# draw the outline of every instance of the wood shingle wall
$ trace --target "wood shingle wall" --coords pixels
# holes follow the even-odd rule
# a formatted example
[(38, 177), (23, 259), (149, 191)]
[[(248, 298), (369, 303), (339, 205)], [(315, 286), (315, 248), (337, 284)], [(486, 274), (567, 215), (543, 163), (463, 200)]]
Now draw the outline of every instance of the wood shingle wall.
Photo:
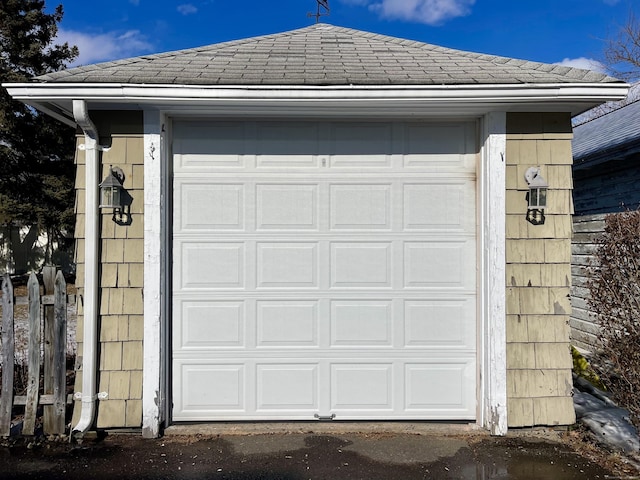
[[(97, 427), (140, 427), (142, 418), (143, 319), (143, 156), (142, 113), (129, 111), (125, 116), (104, 112), (91, 112), (100, 136), (100, 145), (110, 147), (102, 155), (101, 180), (108, 174), (110, 165), (121, 167), (125, 175), (124, 187), (132, 198), (130, 225), (119, 225), (113, 222), (110, 208), (101, 212), (100, 320), (98, 331), (100, 344), (99, 358), (98, 392), (108, 392), (108, 398), (97, 402)], [(77, 219), (76, 228), (77, 282), (79, 295), (83, 295), (84, 275), (84, 225), (85, 157), (83, 151), (77, 149)], [(76, 381), (76, 391), (82, 391), (81, 359), (82, 355), (82, 305), (79, 301), (77, 338), (78, 342), (79, 374)], [(74, 412), (74, 424), (79, 419), (80, 407), (78, 402)], [(84, 138), (81, 134), (78, 138), (78, 144), (84, 143)]]
[[(571, 127), (569, 114), (537, 113), (516, 113), (507, 115), (506, 269), (507, 293), (507, 373), (508, 423), (510, 427), (541, 425), (572, 424), (575, 420), (572, 396), (571, 358), (569, 340), (570, 289), (571, 275), (570, 262), (571, 246), (572, 182)], [(527, 208), (526, 195), (528, 188), (524, 178), (525, 170), (532, 166), (541, 166), (541, 173), (549, 185), (547, 216), (544, 225), (531, 225), (525, 218)]]

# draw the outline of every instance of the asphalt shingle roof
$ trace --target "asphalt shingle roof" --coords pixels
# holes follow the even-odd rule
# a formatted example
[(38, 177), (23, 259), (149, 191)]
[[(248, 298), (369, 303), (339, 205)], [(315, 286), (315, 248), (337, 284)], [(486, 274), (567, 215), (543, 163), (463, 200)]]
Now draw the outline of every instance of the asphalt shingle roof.
[(613, 151), (634, 146), (636, 148), (640, 146), (640, 100), (639, 100), (580, 125), (574, 128), (574, 137), (572, 142), (573, 154), (576, 165), (586, 161), (604, 156)]
[(324, 24), (317, 25), (281, 33), (232, 41), (196, 48), (145, 56), (74, 68), (37, 77), (36, 81), (71, 83), (110, 83), (200, 85), (416, 85), (523, 84), (614, 82), (618, 80), (597, 72), (561, 66), (456, 50), (429, 44)]

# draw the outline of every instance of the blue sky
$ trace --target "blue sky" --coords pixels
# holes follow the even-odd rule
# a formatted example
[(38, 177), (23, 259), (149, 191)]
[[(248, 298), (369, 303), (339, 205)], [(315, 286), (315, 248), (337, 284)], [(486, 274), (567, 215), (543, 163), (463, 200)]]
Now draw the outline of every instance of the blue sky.
[[(452, 48), (550, 63), (572, 62), (573, 66), (598, 69), (605, 39), (613, 37), (625, 21), (635, 0), (329, 0), (331, 15), (322, 19), (325, 23), (426, 42)], [(77, 65), (200, 46), (236, 39), (300, 28), (312, 24), (315, 20), (307, 17), (307, 12), (315, 12), (316, 0), (174, 0), (47, 0), (47, 9), (53, 9), (59, 2), (63, 4), (65, 15), (60, 27), (59, 39), (77, 45), (81, 51)]]

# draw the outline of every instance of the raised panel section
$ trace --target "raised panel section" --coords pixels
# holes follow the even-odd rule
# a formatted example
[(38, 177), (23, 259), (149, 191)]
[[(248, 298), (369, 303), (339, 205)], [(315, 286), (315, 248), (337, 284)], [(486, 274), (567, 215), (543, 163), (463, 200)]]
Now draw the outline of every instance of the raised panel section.
[(318, 243), (299, 243), (257, 243), (257, 288), (316, 288), (318, 284)]
[(475, 337), (474, 304), (470, 299), (439, 299), (435, 300), (409, 300), (405, 302), (405, 345), (409, 347), (426, 347), (439, 349), (456, 348), (474, 348)]
[(181, 277), (180, 288), (187, 289), (218, 288), (226, 289), (231, 288), (241, 288), (244, 284), (244, 243), (183, 243), (180, 260)]
[(472, 185), (463, 182), (455, 183), (451, 182), (444, 184), (435, 183), (413, 184), (405, 184), (403, 194), (404, 230), (425, 230), (472, 231), (475, 223), (474, 202), (473, 196), (474, 192)]
[(405, 286), (420, 288), (469, 288), (475, 284), (475, 269), (471, 273), (468, 268), (469, 263), (474, 261), (472, 242), (453, 241), (445, 242), (437, 242), (405, 242), (405, 256), (404, 260), (405, 270)]
[(181, 412), (200, 411), (232, 410), (236, 411), (245, 409), (245, 395), (244, 391), (245, 375), (245, 366), (240, 364), (232, 365), (208, 364), (204, 365), (185, 364), (181, 366), (182, 389), (177, 391), (182, 392), (182, 407)]
[(331, 386), (332, 400), (331, 405), (332, 409), (347, 410), (362, 409), (391, 410), (393, 406), (393, 396), (392, 392), (393, 380), (391, 364), (332, 364), (331, 369)]
[(453, 124), (410, 124), (406, 126), (404, 137), (404, 161), (405, 167), (439, 167), (444, 166), (467, 169), (475, 169), (475, 160), (473, 156), (475, 148), (472, 132), (472, 124), (451, 123)]
[(391, 287), (391, 244), (378, 242), (364, 243), (340, 243), (336, 242), (331, 244), (331, 287), (336, 288), (362, 288), (367, 287), (372, 288)]
[(258, 230), (287, 230), (291, 229), (318, 230), (318, 216), (317, 212), (318, 198), (318, 187), (314, 185), (268, 184), (260, 184), (256, 186), (257, 210), (256, 224)]
[(343, 300), (331, 302), (331, 346), (391, 346), (393, 321), (391, 303), (390, 301)]
[(208, 170), (219, 168), (240, 167), (244, 166), (243, 154), (247, 143), (244, 124), (233, 122), (218, 122), (191, 121), (187, 122), (175, 122), (174, 127), (173, 153), (178, 167)]
[(177, 206), (180, 210), (180, 230), (242, 230), (244, 226), (244, 211), (243, 186), (235, 184), (204, 184), (182, 183), (180, 201)]
[(261, 301), (257, 302), (257, 347), (285, 347), (308, 346), (318, 346), (318, 302), (314, 301)]
[(473, 360), (466, 363), (458, 363), (406, 364), (405, 369), (406, 409), (410, 411), (416, 409), (440, 409), (445, 412), (455, 410), (468, 412), (469, 418), (473, 417), (474, 402), (473, 397), (476, 386)]
[(333, 230), (354, 229), (387, 230), (391, 229), (391, 208), (390, 204), (391, 186), (378, 184), (370, 185), (357, 184), (359, 185), (331, 185), (330, 189), (331, 217), (330, 225)]
[(205, 300), (206, 301), (184, 301), (181, 306), (181, 323), (179, 347), (187, 349), (195, 349), (243, 346), (245, 325), (243, 302), (222, 301), (218, 302)]
[(257, 410), (318, 410), (318, 370), (316, 365), (297, 365), (263, 364), (257, 366)]
[(318, 167), (318, 124), (311, 122), (267, 122), (257, 124), (256, 155), (256, 164), (258, 168), (271, 167)]
[(376, 167), (389, 168), (391, 164), (392, 142), (392, 124), (360, 123), (331, 123), (330, 128), (331, 148), (331, 167)]

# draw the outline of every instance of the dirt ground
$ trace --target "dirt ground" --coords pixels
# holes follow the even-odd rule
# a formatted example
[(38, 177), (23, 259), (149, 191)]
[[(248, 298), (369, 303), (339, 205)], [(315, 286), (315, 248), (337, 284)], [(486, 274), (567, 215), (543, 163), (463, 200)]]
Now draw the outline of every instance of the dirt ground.
[(545, 479), (564, 480), (640, 478), (640, 474), (626, 459), (597, 448), (583, 438), (581, 432), (540, 435), (520, 435), (498, 438), (485, 435), (461, 435), (445, 436), (387, 433), (334, 434), (307, 432), (251, 435), (169, 436), (154, 440), (145, 440), (138, 435), (109, 435), (105, 438), (86, 439), (81, 445), (72, 445), (67, 442), (47, 442), (37, 445), (20, 442), (9, 447), (0, 447), (0, 476), (3, 480), (42, 479), (54, 480), (134, 478), (140, 480), (155, 479), (304, 480), (453, 479)]

